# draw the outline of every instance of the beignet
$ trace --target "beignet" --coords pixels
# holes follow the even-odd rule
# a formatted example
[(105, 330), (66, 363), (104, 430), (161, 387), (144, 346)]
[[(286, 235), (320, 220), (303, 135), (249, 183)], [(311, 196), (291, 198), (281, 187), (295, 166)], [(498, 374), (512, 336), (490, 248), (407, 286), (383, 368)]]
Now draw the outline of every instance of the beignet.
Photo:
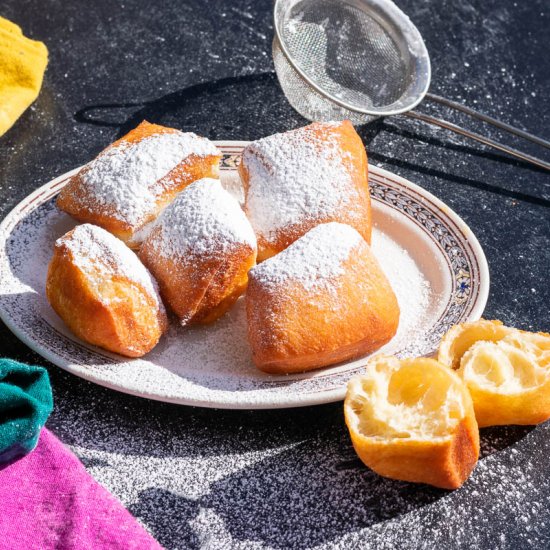
[(49, 265), (46, 286), (46, 295), (52, 307), (76, 336), (89, 343), (129, 357), (139, 357), (151, 350), (157, 343), (169, 324), (155, 281), (133, 252), (121, 241), (100, 227), (88, 224), (78, 226), (56, 241), (52, 260)]
[(360, 459), (369, 467), (380, 475), (399, 480), (429, 484), (446, 489), (456, 489), (462, 485), (476, 465), (479, 453), (479, 433), (471, 398), (465, 386), (455, 373), (432, 359), (424, 358), (399, 360), (395, 357), (377, 356), (366, 364), (364, 373), (350, 380), (344, 406), (345, 417), (353, 445)]
[(526, 425), (536, 424), (550, 419), (550, 335), (545, 333), (532, 333), (505, 326), (499, 321), (480, 320), (475, 322), (465, 323), (453, 327), (443, 338), (439, 352), (439, 360), (448, 367), (457, 369), (457, 373), (463, 380), (471, 394), (478, 423), (481, 427), (507, 424)]
[(280, 253), (250, 270), (246, 302), (249, 341), (252, 348), (254, 362), (259, 369), (272, 373), (289, 373), (310, 370), (368, 354), (389, 341), (397, 330), (400, 312), (396, 297), (386, 277), (368, 245), (358, 232), (350, 226), (333, 222), (317, 226)]
[(60, 193), (57, 200), (58, 207), (80, 221), (99, 225), (124, 241), (133, 248), (139, 247), (141, 236), (138, 231), (156, 218), (161, 210), (181, 191), (193, 181), (206, 177), (218, 177), (220, 153), (210, 141), (191, 133), (186, 133), (144, 121), (136, 128), (108, 147), (72, 177)]
[(315, 123), (299, 129), (273, 135), (251, 143), (243, 151), (239, 170), (245, 193), (245, 210), (258, 237), (258, 261), (262, 261), (281, 251), (316, 225), (333, 221), (344, 223), (353, 226), (369, 244), (371, 236), (371, 208), (368, 181), (368, 166), (366, 153), (362, 141), (349, 121), (328, 123)]
[(212, 322), (225, 313), (237, 299), (246, 287), (248, 270), (255, 264), (257, 249), (256, 239), (251, 226), (238, 203), (222, 186), (219, 180), (205, 179), (195, 182), (183, 191), (164, 211), (155, 223), (151, 232), (144, 242), (138, 254), (159, 282), (161, 293), (166, 303), (178, 316), (182, 325)]

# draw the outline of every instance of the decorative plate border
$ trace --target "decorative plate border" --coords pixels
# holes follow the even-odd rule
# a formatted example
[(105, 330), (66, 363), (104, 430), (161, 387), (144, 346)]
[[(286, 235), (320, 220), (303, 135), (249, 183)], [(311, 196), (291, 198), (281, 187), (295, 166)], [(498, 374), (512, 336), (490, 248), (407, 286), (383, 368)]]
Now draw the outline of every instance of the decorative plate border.
[[(441, 337), (454, 323), (480, 318), (487, 300), (489, 287), (489, 271), (484, 253), (476, 238), (462, 219), (441, 201), (418, 186), (386, 170), (370, 166), (369, 181), (372, 200), (387, 205), (403, 214), (430, 236), (430, 240), (437, 244), (446, 260), (453, 279), (453, 289), (446, 305), (424, 346), (419, 352), (428, 356), (436, 350)], [(0, 225), (0, 317), (20, 339), (51, 362), (79, 376), (84, 375), (72, 369), (71, 364), (108, 364), (122, 361), (118, 356), (92, 348), (68, 338), (54, 327), (35, 310), (22, 301), (21, 295), (10, 294), (9, 281), (11, 274), (6, 249), (12, 231), (19, 221), (53, 199), (77, 168), (38, 189), (15, 207)], [(268, 379), (254, 387), (269, 393), (292, 384), (294, 398), (285, 403), (266, 400), (261, 404), (231, 403), (230, 399), (214, 402), (192, 399), (168, 399), (154, 394), (138, 393), (89, 378), (93, 382), (121, 391), (154, 399), (192, 405), (231, 408), (277, 408), (303, 406), (341, 400), (345, 394), (345, 386), (350, 377), (363, 370), (360, 364), (338, 372), (325, 373), (321, 371), (308, 378), (289, 377), (285, 380)], [(220, 169), (230, 171), (238, 167), (241, 151), (248, 142), (216, 142), (223, 154)], [(407, 356), (407, 348), (400, 354)]]

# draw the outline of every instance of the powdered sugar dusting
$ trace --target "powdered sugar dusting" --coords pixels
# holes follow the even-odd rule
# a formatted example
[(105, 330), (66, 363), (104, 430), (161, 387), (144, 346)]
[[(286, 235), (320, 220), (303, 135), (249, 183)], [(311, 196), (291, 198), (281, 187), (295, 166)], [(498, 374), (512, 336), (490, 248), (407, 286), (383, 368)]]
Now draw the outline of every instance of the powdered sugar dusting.
[(161, 302), (156, 282), (146, 268), (132, 251), (121, 241), (110, 233), (99, 227), (91, 224), (84, 224), (76, 227), (70, 236), (65, 235), (56, 241), (56, 247), (63, 246), (70, 250), (75, 265), (90, 277), (90, 281), (102, 282), (98, 277), (105, 275), (109, 277), (117, 276), (126, 278), (134, 282), (160, 306)]
[[(154, 349), (144, 357), (129, 361), (122, 361), (114, 355), (112, 362), (93, 356), (82, 358), (70, 366), (73, 371), (94, 381), (131, 392), (175, 402), (190, 395), (196, 404), (222, 403), (228, 407), (261, 407), (266, 401), (272, 403), (286, 403), (290, 398), (299, 401), (306, 392), (322, 394), (327, 388), (342, 388), (351, 375), (349, 370), (364, 365), (364, 358), (353, 363), (303, 374), (277, 376), (265, 374), (254, 367), (246, 335), (247, 329), (244, 299), (240, 298), (229, 312), (212, 325), (186, 328), (173, 324)], [(426, 314), (426, 303), (431, 295), (426, 293), (425, 277), (401, 246), (375, 229), (373, 233), (373, 248), (384, 251), (380, 261), (383, 269), (401, 269), (408, 274), (401, 283), (391, 282), (402, 309), (400, 324), (395, 338), (379, 351), (386, 353), (395, 353), (410, 343), (409, 336), (422, 330), (429, 331), (433, 319)], [(74, 338), (45, 303), (39, 312), (60, 332)], [(40, 274), (46, 267), (35, 267), (37, 281), (33, 284), (42, 285)], [(349, 227), (334, 222), (325, 226), (334, 226), (346, 233)], [(46, 266), (50, 255), (46, 252), (40, 262)], [(403, 298), (409, 294), (413, 297), (408, 300)]]
[(91, 196), (97, 205), (108, 208), (110, 215), (131, 225), (139, 224), (155, 207), (156, 200), (166, 189), (157, 183), (181, 162), (192, 154), (200, 156), (218, 155), (219, 151), (210, 141), (195, 134), (175, 132), (155, 134), (134, 143), (123, 142), (107, 149), (84, 167), (80, 174), (82, 183), (87, 191), (85, 201)]
[(429, 309), (434, 298), (429, 281), (419, 269), (418, 266), (405, 249), (377, 228), (373, 228), (372, 249), (392, 287), (397, 298), (400, 309), (400, 319), (397, 333), (391, 344), (406, 347), (408, 356), (418, 356), (426, 346), (425, 337), (429, 333), (428, 329), (433, 320), (434, 312)]
[(201, 256), (219, 254), (227, 251), (236, 244), (244, 244), (256, 250), (256, 239), (253, 229), (237, 201), (222, 186), (219, 180), (205, 178), (195, 182), (186, 188), (164, 211), (155, 224), (146, 243), (164, 258), (179, 258), (195, 255)]
[[(542, 475), (550, 450), (550, 426), (489, 428), (481, 431), (482, 457), (467, 484), (453, 492), (381, 478), (362, 465), (355, 455), (343, 420), (341, 403), (287, 411), (217, 411), (138, 400), (79, 381), (54, 366), (49, 366), (56, 404), (47, 426), (78, 455), (94, 478), (121, 500), (165, 548), (315, 548), (392, 550), (405, 546), (411, 548), (543, 548), (547, 544), (550, 525), (548, 518), (549, 481)], [(82, 356), (59, 335), (47, 329), (49, 307), (44, 298), (44, 274), (55, 239), (74, 226), (74, 220), (59, 212), (51, 200), (19, 215), (0, 240), (5, 255), (0, 256), (0, 308), (12, 318), (20, 333), (71, 364), (84, 358), (94, 365), (81, 364), (81, 376), (91, 373), (117, 388), (128, 380), (138, 392), (149, 391), (155, 396), (197, 391), (208, 400), (229, 388), (240, 402), (246, 403), (251, 393), (215, 376), (214, 364), (231, 366), (237, 377), (246, 370), (237, 361), (246, 354), (240, 329), (241, 304), (210, 328), (187, 331), (176, 330), (161, 342), (157, 353), (182, 369), (177, 376), (148, 355), (144, 360), (117, 362), (116, 357)], [(373, 233), (373, 249), (384, 269), (394, 262), (397, 271), (405, 262), (417, 262), (417, 272), (405, 290), (411, 298), (417, 295), (417, 281), (433, 277), (418, 259), (422, 243), (401, 240), (397, 231), (386, 244), (387, 234), (380, 230)], [(312, 389), (298, 380), (278, 381), (281, 401)], [(326, 387), (328, 369), (311, 375), (319, 391)], [(374, 200), (373, 219), (378, 223), (387, 215)], [(430, 292), (428, 303), (445, 300), (436, 293)], [(200, 345), (210, 329), (219, 334)], [(234, 354), (225, 365), (223, 354), (229, 350)], [(194, 372), (198, 383), (187, 382)], [(381, 243), (386, 251), (383, 258), (378, 248)]]
[[(249, 187), (246, 200), (247, 213), (257, 234), (269, 240), (276, 238), (278, 231), (298, 223), (328, 218), (358, 199), (358, 194), (343, 161), (344, 154), (335, 137), (329, 134), (320, 139), (309, 126), (285, 133), (272, 135), (254, 142), (243, 150), (243, 162), (249, 173)], [(328, 123), (322, 125), (329, 126), (336, 123)]]
[[(491, 548), (503, 550), (546, 548), (550, 524), (548, 516), (548, 481), (543, 474), (550, 447), (550, 424), (537, 427), (501, 427), (481, 430), (482, 457), (472, 475), (462, 488), (453, 492), (382, 478), (364, 466), (356, 457), (342, 417), (341, 404), (288, 411), (254, 412), (205, 411), (197, 408), (176, 409), (168, 405), (138, 401), (119, 395), (114, 409), (112, 394), (87, 384), (76, 384), (56, 368), (52, 373), (56, 406), (47, 424), (82, 461), (92, 476), (123, 502), (165, 548), (254, 549), (306, 548), (344, 550), (355, 548), (378, 550), (449, 548)], [(499, 530), (498, 524), (512, 527)]]
[[(40, 192), (41, 202), (31, 197), (28, 202), (34, 209), (14, 213), (5, 223), (11, 223), (1, 244), (6, 254), (0, 257), (0, 309), (18, 331), (61, 366), (91, 381), (128, 392), (172, 402), (228, 408), (259, 408), (303, 405), (341, 399), (350, 376), (361, 371), (365, 359), (308, 373), (285, 376), (267, 375), (254, 367), (246, 336), (246, 318), (244, 300), (240, 299), (228, 313), (212, 325), (185, 329), (174, 324), (153, 350), (143, 358), (128, 360), (82, 343), (75, 338), (51, 309), (45, 297), (45, 275), (55, 240), (75, 226), (74, 220), (56, 208), (53, 198), (56, 181)], [(390, 354), (409, 352), (411, 344), (423, 354), (434, 349), (432, 337), (441, 326), (441, 315), (449, 302), (454, 282), (443, 250), (434, 245), (434, 236), (421, 229), (420, 223), (405, 216), (392, 203), (374, 199), (373, 204), (373, 251), (388, 276), (401, 306), (401, 321), (396, 336), (380, 351)], [(452, 233), (459, 247), (466, 246), (462, 233)], [(371, 180), (383, 185), (375, 167), (371, 171)], [(453, 217), (447, 210), (438, 215)], [(434, 288), (428, 290), (427, 279)], [(449, 222), (449, 232), (455, 227)], [(407, 193), (405, 183), (401, 192)]]
[(280, 253), (256, 266), (250, 272), (250, 277), (262, 285), (276, 289), (288, 281), (299, 282), (307, 291), (316, 288), (332, 288), (335, 278), (344, 273), (342, 264), (350, 255), (353, 249), (359, 245), (363, 240), (360, 234), (353, 228), (347, 225), (334, 222), (317, 226)]

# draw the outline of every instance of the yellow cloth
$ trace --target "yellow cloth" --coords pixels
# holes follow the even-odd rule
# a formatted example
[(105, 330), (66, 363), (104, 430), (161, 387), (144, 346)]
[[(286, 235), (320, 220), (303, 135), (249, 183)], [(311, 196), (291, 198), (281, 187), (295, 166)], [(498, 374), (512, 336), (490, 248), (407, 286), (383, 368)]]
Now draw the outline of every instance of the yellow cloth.
[(48, 59), (48, 51), (44, 43), (25, 38), (20, 27), (4, 18), (0, 17), (0, 137), (8, 130), (37, 97), (40, 90)]

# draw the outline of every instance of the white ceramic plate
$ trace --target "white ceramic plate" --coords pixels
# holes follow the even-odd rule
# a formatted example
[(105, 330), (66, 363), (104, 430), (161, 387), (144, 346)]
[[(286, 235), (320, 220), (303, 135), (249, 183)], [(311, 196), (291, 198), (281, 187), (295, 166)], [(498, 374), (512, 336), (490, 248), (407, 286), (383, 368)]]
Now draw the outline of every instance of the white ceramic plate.
[[(246, 326), (242, 299), (221, 319), (212, 326), (186, 329), (174, 325), (153, 351), (143, 358), (130, 360), (86, 344), (72, 335), (49, 306), (44, 291), (47, 267), (55, 240), (75, 225), (75, 221), (55, 208), (54, 198), (75, 169), (38, 189), (19, 204), (0, 225), (0, 316), (12, 331), (27, 345), (53, 363), (89, 381), (126, 393), (173, 403), (221, 408), (283, 408), (325, 403), (343, 399), (348, 378), (362, 370), (364, 358), (313, 372), (289, 376), (275, 376), (262, 373), (253, 366), (246, 338)], [(375, 227), (373, 248), (396, 291), (402, 312), (398, 334), (379, 351), (401, 355), (429, 355), (436, 350), (441, 337), (452, 324), (480, 318), (488, 297), (489, 275), (484, 253), (470, 229), (450, 208), (420, 187), (387, 171), (371, 166), (369, 178)], [(244, 142), (219, 142), (223, 154), (222, 177), (223, 184), (238, 196), (241, 191), (236, 170)]]

